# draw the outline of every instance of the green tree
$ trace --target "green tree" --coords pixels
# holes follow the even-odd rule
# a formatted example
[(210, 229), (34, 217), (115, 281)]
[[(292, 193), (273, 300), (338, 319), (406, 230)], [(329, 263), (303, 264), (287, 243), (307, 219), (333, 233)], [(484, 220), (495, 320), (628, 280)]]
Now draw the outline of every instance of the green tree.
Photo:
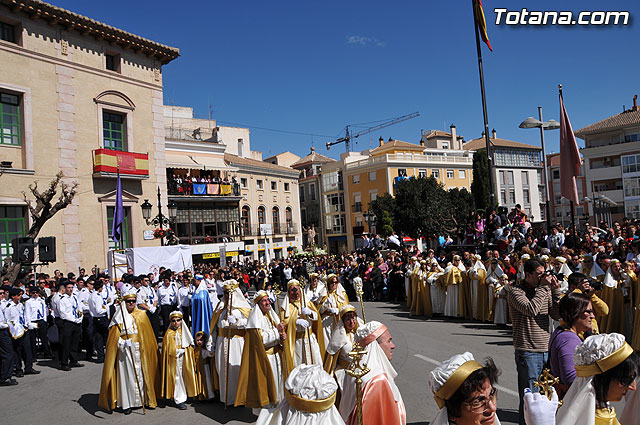
[(396, 200), (395, 229), (400, 232), (415, 237), (427, 236), (432, 234), (450, 232), (456, 227), (451, 213), (452, 207), (448, 193), (437, 180), (431, 176), (427, 178), (412, 178), (408, 180), (400, 181), (396, 184)]
[(385, 238), (389, 236), (393, 233), (392, 220), (391, 216), (389, 212), (385, 210), (383, 214), (379, 228), (379, 232), (381, 236)]
[(473, 181), (471, 185), (471, 192), (477, 209), (487, 211), (495, 206), (491, 204), (491, 190), (489, 176), (488, 160), (486, 152), (486, 149), (481, 149), (474, 152), (473, 159)]
[(389, 193), (385, 193), (369, 203), (369, 211), (375, 214), (377, 221), (378, 226), (377, 227), (378, 231), (381, 231), (383, 225), (381, 221), (385, 216), (385, 212), (387, 213), (391, 221), (389, 224), (394, 228), (395, 218), (396, 202), (393, 196), (392, 197)]
[(448, 192), (451, 213), (453, 225), (457, 233), (464, 233), (465, 227), (469, 219), (470, 212), (475, 210), (474, 199), (473, 195), (465, 188), (460, 189), (458, 188), (451, 188)]

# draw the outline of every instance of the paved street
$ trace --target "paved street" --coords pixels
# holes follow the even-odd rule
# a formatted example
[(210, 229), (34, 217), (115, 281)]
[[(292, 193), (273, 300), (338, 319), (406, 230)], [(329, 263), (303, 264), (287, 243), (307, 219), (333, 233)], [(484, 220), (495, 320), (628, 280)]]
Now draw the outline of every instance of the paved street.
[[(405, 308), (393, 304), (379, 303), (366, 303), (367, 320), (381, 320), (390, 327), (396, 348), (392, 362), (399, 375), (396, 381), (405, 400), (408, 424), (428, 424), (435, 416), (437, 408), (428, 388), (428, 373), (436, 363), (456, 353), (471, 351), (479, 360), (491, 355), (502, 372), (499, 383), (499, 417), (504, 424), (516, 423), (517, 413), (516, 378), (510, 330), (498, 328), (492, 325), (463, 322), (447, 322), (440, 320), (425, 321), (418, 318), (409, 318)], [(31, 423), (36, 424), (48, 422), (78, 424), (94, 424), (105, 423), (105, 419), (114, 424), (136, 423), (165, 424), (180, 422), (192, 422), (222, 424), (239, 424), (252, 423), (257, 418), (246, 408), (232, 408), (226, 412), (219, 402), (196, 402), (183, 413), (172, 407), (159, 408), (143, 416), (141, 410), (135, 411), (129, 417), (119, 413), (107, 414), (97, 407), (101, 365), (88, 364), (83, 368), (64, 373), (56, 369), (57, 364), (47, 360), (38, 364), (37, 368), (43, 372), (39, 375), (23, 377), (17, 387), (0, 388), (0, 398), (5, 406), (15, 406), (11, 409), (4, 409), (3, 416), (4, 423)]]

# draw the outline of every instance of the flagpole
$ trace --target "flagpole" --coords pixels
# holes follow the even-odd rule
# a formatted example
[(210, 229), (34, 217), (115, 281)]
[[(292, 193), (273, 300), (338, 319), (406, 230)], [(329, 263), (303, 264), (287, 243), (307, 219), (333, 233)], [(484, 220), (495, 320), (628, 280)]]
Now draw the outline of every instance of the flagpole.
[(476, 0), (472, 0), (472, 5), (474, 16), (474, 23), (476, 40), (479, 74), (480, 82), (483, 113), (484, 127), (485, 145), (487, 153), (490, 191), (490, 201), (491, 205), (490, 208), (493, 208), (497, 205), (495, 199), (494, 177), (493, 174), (493, 159), (491, 153), (491, 144), (489, 136), (488, 124), (488, 120), (484, 79), (482, 56), (479, 32), (478, 27), (478, 17), (476, 11), (475, 2)]

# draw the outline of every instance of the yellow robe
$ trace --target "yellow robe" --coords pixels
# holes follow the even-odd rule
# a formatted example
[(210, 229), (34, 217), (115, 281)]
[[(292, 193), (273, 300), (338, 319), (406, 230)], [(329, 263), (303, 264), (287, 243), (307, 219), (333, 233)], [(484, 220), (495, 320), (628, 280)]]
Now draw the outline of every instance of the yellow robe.
[(206, 369), (204, 365), (209, 365), (210, 377), (212, 384), (214, 379), (215, 369), (214, 357), (202, 357), (202, 349), (194, 349), (195, 374), (197, 397), (200, 400), (207, 400), (208, 398)]
[[(163, 341), (160, 360), (160, 367), (161, 375), (159, 396), (165, 399), (173, 399), (175, 386), (176, 369), (177, 359), (177, 351), (180, 347), (176, 347), (176, 332), (180, 333), (180, 338), (182, 338), (182, 329), (175, 330), (168, 328), (164, 336)], [(197, 384), (195, 372), (196, 366), (193, 346), (188, 346), (185, 350), (182, 369), (182, 376), (188, 397), (194, 397), (204, 390), (200, 388), (197, 388)]]
[(611, 409), (601, 408), (596, 408), (595, 421), (595, 425), (620, 425), (620, 423), (617, 419), (615, 412), (615, 410), (612, 406)]
[(489, 321), (488, 288), (485, 281), (486, 277), (486, 270), (481, 268), (477, 270), (478, 278), (479, 276), (475, 303), (476, 307), (476, 315), (475, 319), (485, 322), (484, 321)]
[(139, 343), (141, 356), (142, 373), (144, 382), (139, 384), (144, 386), (143, 391), (145, 398), (145, 405), (152, 408), (157, 406), (156, 395), (156, 376), (158, 372), (158, 347), (155, 335), (145, 312), (135, 308), (131, 314), (135, 323), (138, 333), (131, 335), (121, 335), (121, 325), (117, 324), (111, 326), (107, 340), (98, 405), (104, 409), (110, 412), (116, 407), (118, 384), (117, 379), (118, 341), (121, 337)]
[(624, 308), (625, 308), (623, 292), (622, 293), (623, 279), (620, 278), (615, 288), (604, 285), (601, 298), (609, 306), (609, 315), (601, 317), (599, 324), (600, 331), (604, 333), (619, 333), (624, 335)]
[(432, 305), (431, 298), (430, 287), (427, 282), (427, 279), (429, 275), (429, 270), (419, 270), (416, 274), (415, 280), (415, 284), (417, 287), (416, 298), (417, 296), (416, 310), (415, 314), (421, 316), (432, 317)]
[[(281, 306), (279, 313), (280, 321), (285, 324), (287, 338), (285, 339), (283, 351), (284, 357), (284, 364), (286, 369), (284, 379), (286, 382), (286, 379), (295, 366), (295, 343), (297, 336), (296, 321), (298, 317), (299, 308), (300, 301), (289, 303), (289, 317), (284, 317), (284, 309)], [(311, 328), (305, 331), (305, 336), (311, 330), (316, 337), (320, 352), (323, 358), (325, 354), (324, 335), (321, 317), (315, 306), (312, 302), (308, 301), (306, 306), (316, 313), (318, 318), (312, 325)], [(324, 360), (320, 358), (320, 363)]]
[(407, 295), (407, 303), (409, 307), (410, 312), (408, 313), (411, 315), (415, 315), (416, 313), (418, 301), (417, 272), (418, 273), (420, 269), (419, 267), (415, 267), (411, 273), (409, 277), (409, 292)]
[(630, 297), (630, 301), (635, 308), (635, 311), (633, 323), (633, 329), (631, 345), (635, 351), (640, 352), (640, 283), (637, 277), (634, 272), (629, 272), (631, 279), (631, 287), (632, 293)]

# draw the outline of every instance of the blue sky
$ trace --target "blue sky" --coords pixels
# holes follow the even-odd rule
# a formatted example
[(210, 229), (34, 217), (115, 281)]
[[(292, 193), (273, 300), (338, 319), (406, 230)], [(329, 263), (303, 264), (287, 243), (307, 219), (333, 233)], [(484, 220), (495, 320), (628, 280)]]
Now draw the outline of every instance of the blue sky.
[[(163, 68), (165, 103), (193, 107), (198, 116), (209, 116), (209, 104), (220, 125), (234, 123), (251, 128), (251, 149), (263, 151), (265, 157), (286, 150), (305, 156), (313, 142), (318, 152), (335, 158), (345, 147), (337, 146), (327, 152), (324, 146), (332, 137), (341, 136), (345, 125), (382, 120), (418, 111), (422, 116), (361, 137), (352, 150), (362, 150), (376, 145), (379, 137), (418, 142), (421, 128), (447, 130), (452, 122), (466, 141), (480, 136), (483, 124), (471, 1), (312, 1), (195, 1), (184, 3), (163, 0), (111, 1), (107, 3), (75, 0), (55, 0), (53, 4), (165, 44), (180, 48), (182, 56)], [(640, 94), (638, 80), (640, 31), (636, 20), (640, 18), (640, 4), (636, 1), (557, 1), (483, 0), (493, 54), (482, 44), (490, 129), (495, 128), (499, 137), (539, 145), (539, 131), (518, 129), (518, 124), (528, 116), (537, 117), (537, 107), (542, 105), (545, 119), (559, 119), (557, 84), (563, 83), (565, 102), (574, 130), (622, 111), (623, 104), (630, 108), (634, 94)], [(558, 27), (495, 26), (494, 8), (523, 9), (533, 10), (599, 10), (630, 11), (631, 20), (628, 26)], [(547, 131), (547, 152), (558, 151), (559, 131)], [(257, 127), (292, 131), (316, 135), (298, 135), (262, 130)]]

